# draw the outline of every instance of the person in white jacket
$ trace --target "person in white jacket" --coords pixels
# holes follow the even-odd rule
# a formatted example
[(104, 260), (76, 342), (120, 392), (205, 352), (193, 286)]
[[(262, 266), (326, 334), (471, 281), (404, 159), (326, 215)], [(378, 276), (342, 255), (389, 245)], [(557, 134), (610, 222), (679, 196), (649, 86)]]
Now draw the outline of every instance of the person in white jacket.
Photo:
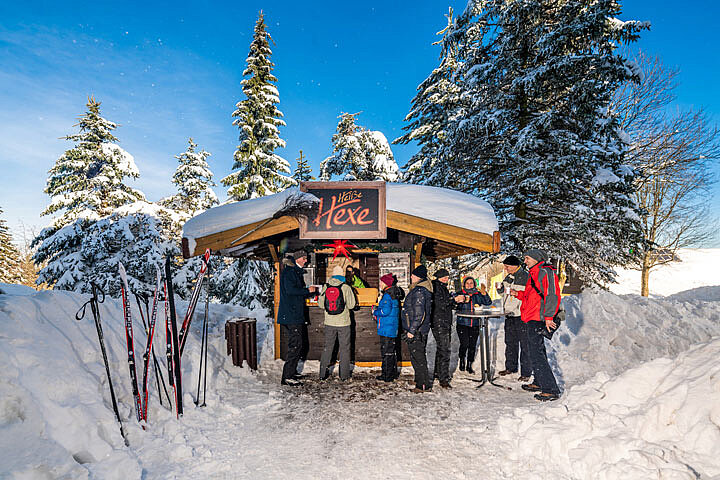
[(511, 290), (520, 291), (524, 290), (528, 280), (528, 274), (522, 267), (518, 257), (511, 255), (503, 259), (504, 269), (506, 275), (503, 281), (496, 284), (496, 291), (502, 295), (503, 309), (506, 315), (504, 328), (505, 338), (505, 369), (497, 373), (502, 376), (518, 373), (518, 356), (520, 361), (520, 376), (518, 380), (522, 382), (529, 381), (533, 370), (529, 353), (527, 329), (527, 324), (521, 321), (520, 307), (522, 302), (510, 294)]

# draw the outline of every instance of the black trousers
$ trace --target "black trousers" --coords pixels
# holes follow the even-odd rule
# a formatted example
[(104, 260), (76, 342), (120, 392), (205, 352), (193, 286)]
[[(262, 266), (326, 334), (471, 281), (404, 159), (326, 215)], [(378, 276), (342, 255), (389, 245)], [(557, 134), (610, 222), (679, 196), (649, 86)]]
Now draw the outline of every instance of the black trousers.
[(380, 336), (382, 363), (382, 379), (386, 381), (394, 380), (397, 376), (396, 338)]
[(480, 331), (480, 325), (470, 326), (466, 326), (458, 324), (457, 323), (456, 328), (460, 343), (459, 350), (459, 358), (465, 358), (467, 355), (467, 365), (471, 366), (474, 361), (475, 357), (477, 344)]
[(285, 364), (284, 365), (282, 375), (282, 379), (285, 380), (289, 379), (297, 373), (297, 367), (302, 353), (303, 345), (302, 324), (295, 325), (282, 325), (283, 328), (288, 341), (288, 345)]
[(426, 344), (428, 336), (418, 331), (412, 339), (406, 338), (411, 361), (415, 374), (415, 378), (416, 388), (428, 391), (432, 389), (432, 380), (429, 375), (428, 371), (426, 353)]
[(531, 321), (527, 323), (528, 333), (528, 339), (530, 355), (533, 367), (534, 379), (534, 383), (540, 387), (542, 393), (561, 394), (556, 381), (548, 362), (545, 344), (545, 337), (541, 334), (537, 332), (537, 328), (545, 328), (545, 323), (538, 321)]
[(436, 344), (436, 350), (433, 377), (437, 377), (441, 383), (449, 383), (450, 379), (449, 369), (451, 332), (450, 326), (439, 326), (431, 328)]
[(519, 316), (506, 316), (504, 325), (505, 341), (505, 369), (511, 372), (518, 372), (518, 354), (520, 361), (520, 368), (521, 376), (528, 377), (532, 376), (532, 363), (530, 358), (528, 341), (527, 324), (523, 322)]

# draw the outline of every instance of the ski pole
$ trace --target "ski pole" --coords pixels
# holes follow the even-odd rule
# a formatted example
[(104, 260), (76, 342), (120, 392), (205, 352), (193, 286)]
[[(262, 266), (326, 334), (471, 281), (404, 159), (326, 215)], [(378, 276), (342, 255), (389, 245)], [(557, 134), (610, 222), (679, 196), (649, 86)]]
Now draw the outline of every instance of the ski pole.
[[(160, 389), (160, 382), (162, 382), (162, 389), (166, 396), (169, 406), (172, 407), (172, 405), (162, 372), (156, 357), (154, 348), (151, 353), (152, 355), (158, 393), (160, 403), (163, 407), (162, 395)], [(136, 300), (146, 335), (149, 335), (149, 328), (145, 320), (145, 316), (149, 317), (149, 299), (147, 294), (135, 294)], [(143, 314), (142, 308), (140, 302), (140, 297), (145, 305), (145, 314)]]
[[(117, 402), (111, 378), (108, 359), (104, 341), (104, 337), (101, 322), (99, 311), (99, 303), (103, 303), (105, 299), (105, 295), (101, 288), (91, 281), (92, 294), (92, 298), (85, 303), (77, 312), (75, 317), (78, 322), (83, 319), (86, 312), (86, 308), (89, 303), (95, 322), (96, 328), (109, 385), (110, 392), (113, 409), (120, 428), (120, 432), (126, 446), (130, 446), (125, 433), (118, 409)], [(102, 300), (98, 300), (98, 290), (102, 295)]]
[[(204, 359), (204, 366), (203, 389), (203, 402), (200, 407), (206, 406), (206, 396), (207, 374), (207, 368), (208, 362), (207, 358), (208, 352), (208, 335), (209, 307), (210, 285), (210, 279), (208, 276), (206, 287), (206, 303), (205, 314), (204, 337), (205, 344)], [(208, 267), (208, 275), (210, 272), (209, 265)]]
[[(209, 282), (206, 289), (206, 302), (205, 315), (202, 328), (201, 339), (200, 366), (199, 365), (198, 375), (197, 396), (195, 401), (195, 405), (198, 406), (200, 397), (200, 384), (204, 372), (205, 378), (204, 386), (206, 386), (207, 355), (207, 328), (209, 296)], [(201, 406), (205, 406), (205, 395), (203, 392), (203, 402)], [(204, 364), (205, 370), (202, 369)]]

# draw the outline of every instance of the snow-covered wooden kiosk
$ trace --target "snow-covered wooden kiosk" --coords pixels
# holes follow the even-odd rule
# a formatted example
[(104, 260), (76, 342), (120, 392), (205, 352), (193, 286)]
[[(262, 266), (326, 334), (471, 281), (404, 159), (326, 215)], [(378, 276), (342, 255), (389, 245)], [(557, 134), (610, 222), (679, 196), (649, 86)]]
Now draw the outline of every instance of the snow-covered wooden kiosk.
[[(477, 252), (499, 252), (500, 237), (494, 212), (488, 203), (474, 196), (443, 188), (384, 182), (303, 182), (299, 188), (291, 188), (277, 194), (215, 207), (189, 220), (183, 228), (183, 255), (187, 258), (201, 254), (208, 248), (215, 254), (234, 257), (247, 257), (271, 262), (274, 266), (274, 313), (276, 318), (279, 301), (279, 276), (284, 253), (302, 248), (308, 250), (310, 260), (306, 268), (306, 283), (320, 285), (327, 281), (334, 266), (354, 266), (369, 288), (356, 289), (360, 309), (353, 313), (353, 359), (356, 365), (374, 365), (380, 361), (379, 342), (370, 310), (377, 300), (380, 277), (387, 273), (395, 274), (401, 287), (407, 290), (411, 270), (425, 257), (429, 261)], [(273, 218), (291, 196), (298, 195), (300, 189), (320, 199), (319, 208), (306, 221), (287, 216)], [(323, 339), (323, 309), (308, 300), (309, 325), (308, 330), (309, 349), (307, 359), (320, 359)], [(343, 239), (354, 245), (347, 256), (337, 255), (337, 249), (328, 245), (333, 239), (337, 245)], [(281, 342), (280, 329), (275, 325), (275, 358), (284, 358), (285, 342)], [(404, 351), (401, 358), (409, 359)]]

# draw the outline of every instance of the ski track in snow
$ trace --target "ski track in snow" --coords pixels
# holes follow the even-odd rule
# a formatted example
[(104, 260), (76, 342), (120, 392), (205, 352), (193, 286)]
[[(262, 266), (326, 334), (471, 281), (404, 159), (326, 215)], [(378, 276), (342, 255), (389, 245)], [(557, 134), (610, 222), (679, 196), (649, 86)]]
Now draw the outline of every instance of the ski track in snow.
[[(436, 386), (431, 394), (411, 394), (411, 369), (392, 385), (374, 380), (378, 370), (356, 368), (352, 382), (316, 381), (318, 362), (306, 362), (307, 385), (297, 388), (279, 386), (282, 361), (271, 360), (272, 330), (264, 314), (226, 305), (211, 305), (207, 407), (197, 408), (193, 403), (196, 392), (204, 298), (200, 301), (183, 358), (184, 418), (177, 420), (173, 412), (159, 405), (152, 366), (147, 431), (143, 431), (134, 418), (120, 301), (109, 299), (100, 307), (113, 382), (131, 447), (124, 447), (113, 412), (92, 316), (77, 323), (73, 315), (89, 296), (59, 291), (40, 292), (30, 296), (0, 295), (0, 461), (0, 478), (134, 479), (217, 478), (307, 479), (388, 478), (398, 479), (475, 478), (695, 478), (693, 470), (720, 476), (720, 435), (720, 379), (715, 367), (720, 331), (720, 287), (705, 287), (660, 300), (590, 291), (567, 300), (568, 320), (548, 346), (553, 367), (566, 393), (558, 403), (538, 404), (513, 377), (497, 380), (513, 388), (510, 392), (487, 384), (478, 390), (466, 373), (456, 373), (450, 392)], [(232, 316), (257, 316), (260, 371), (235, 367), (225, 353), (222, 324)], [(496, 370), (504, 366), (502, 322), (492, 322), (492, 341)], [(161, 310), (154, 345), (161, 367), (165, 357)], [(141, 351), (146, 339), (134, 304), (136, 351)], [(457, 367), (457, 339), (454, 332), (451, 370)], [(431, 370), (435, 347), (430, 336), (428, 356)], [(681, 372), (690, 367), (696, 374), (685, 381)], [(187, 304), (178, 301), (180, 319)], [(680, 358), (676, 366), (661, 357)]]

